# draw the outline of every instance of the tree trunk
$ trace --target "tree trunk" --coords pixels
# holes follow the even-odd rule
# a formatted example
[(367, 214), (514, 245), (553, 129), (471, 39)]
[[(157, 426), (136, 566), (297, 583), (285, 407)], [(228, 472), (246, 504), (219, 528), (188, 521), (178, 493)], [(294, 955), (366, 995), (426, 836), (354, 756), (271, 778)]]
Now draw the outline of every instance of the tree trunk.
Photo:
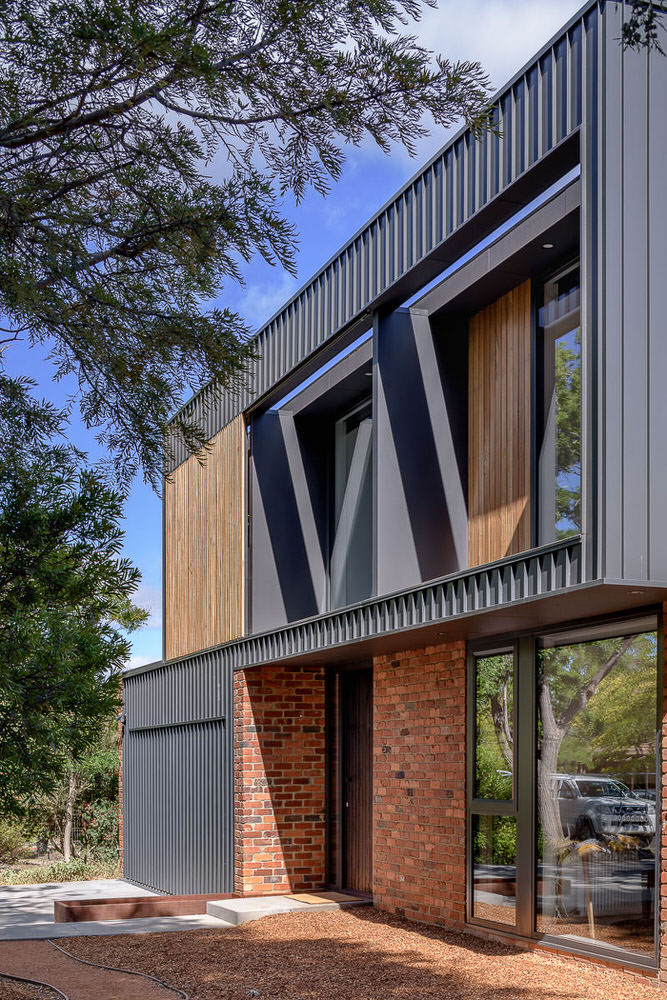
[(538, 773), (538, 793), (539, 810), (545, 853), (562, 839), (563, 835), (558, 802), (557, 784), (553, 776), (558, 772), (558, 759), (561, 746), (567, 729), (558, 724), (554, 712), (547, 680), (542, 676), (539, 686), (540, 715), (542, 726), (542, 740)]
[(74, 810), (77, 788), (77, 782), (75, 772), (71, 770), (69, 776), (69, 781), (63, 833), (63, 858), (65, 862), (70, 862), (72, 855), (72, 839)]
[(558, 757), (564, 734), (559, 730), (547, 734), (543, 715), (543, 736), (540, 765), (538, 771), (539, 793), (538, 797), (540, 819), (544, 841), (545, 851), (552, 850), (557, 843), (563, 839), (563, 832), (558, 801), (557, 782), (554, 777), (558, 770)]

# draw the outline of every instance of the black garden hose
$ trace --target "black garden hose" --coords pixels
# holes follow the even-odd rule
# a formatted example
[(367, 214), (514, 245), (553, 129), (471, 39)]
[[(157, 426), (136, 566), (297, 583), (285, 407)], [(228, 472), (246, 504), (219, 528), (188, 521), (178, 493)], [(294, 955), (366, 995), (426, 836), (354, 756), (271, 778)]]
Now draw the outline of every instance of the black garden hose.
[(0, 971), (0, 979), (6, 979), (34, 986), (51, 990), (62, 1000), (70, 1000), (69, 996), (53, 985), (43, 982), (15, 975)]
[[(63, 948), (56, 944), (54, 940), (50, 939), (47, 941), (56, 949), (71, 959), (82, 964), (106, 971), (116, 972), (145, 978), (154, 982), (165, 989), (174, 993), (184, 1000), (191, 1000), (191, 997), (184, 991), (176, 987), (167, 984), (158, 978), (149, 974), (137, 971), (103, 965), (77, 957)], [(67, 995), (60, 993), (64, 1000), (69, 1000)]]

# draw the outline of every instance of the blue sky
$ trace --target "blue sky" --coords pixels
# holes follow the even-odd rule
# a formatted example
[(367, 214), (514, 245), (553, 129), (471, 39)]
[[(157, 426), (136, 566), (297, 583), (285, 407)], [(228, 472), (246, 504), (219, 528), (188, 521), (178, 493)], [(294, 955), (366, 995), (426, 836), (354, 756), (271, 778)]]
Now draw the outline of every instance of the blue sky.
[[(245, 269), (246, 286), (228, 285), (218, 300), (239, 311), (256, 329), (314, 272), (447, 140), (447, 132), (432, 129), (430, 136), (421, 142), (416, 160), (399, 147), (386, 156), (369, 143), (358, 149), (349, 149), (343, 176), (325, 199), (313, 192), (298, 206), (287, 200), (283, 213), (296, 224), (300, 237), (296, 279), (255, 259)], [(490, 75), (495, 88), (502, 86), (582, 4), (577, 0), (441, 0), (437, 10), (427, 10), (421, 23), (409, 28), (426, 46), (451, 58), (478, 59)], [(161, 658), (161, 521), (160, 500), (139, 478), (135, 480), (125, 511), (125, 552), (141, 570), (143, 581), (136, 601), (152, 612), (148, 625), (133, 635), (132, 665), (140, 665)], [(9, 373), (30, 375), (38, 381), (42, 394), (60, 405), (78, 393), (74, 378), (55, 383), (47, 351), (19, 343), (6, 350), (5, 359)], [(88, 433), (73, 410), (72, 437), (94, 457), (101, 455), (92, 431)]]

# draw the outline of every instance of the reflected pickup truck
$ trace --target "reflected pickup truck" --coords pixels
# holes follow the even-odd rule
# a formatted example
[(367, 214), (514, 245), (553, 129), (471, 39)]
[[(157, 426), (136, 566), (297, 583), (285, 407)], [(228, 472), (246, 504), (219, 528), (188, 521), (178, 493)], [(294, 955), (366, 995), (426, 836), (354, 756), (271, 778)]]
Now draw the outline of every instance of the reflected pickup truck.
[(655, 805), (647, 800), (638, 798), (623, 782), (608, 777), (591, 775), (562, 775), (556, 775), (559, 810), (564, 832), (568, 837), (582, 840), (620, 834), (631, 836), (645, 843), (651, 840), (655, 833)]

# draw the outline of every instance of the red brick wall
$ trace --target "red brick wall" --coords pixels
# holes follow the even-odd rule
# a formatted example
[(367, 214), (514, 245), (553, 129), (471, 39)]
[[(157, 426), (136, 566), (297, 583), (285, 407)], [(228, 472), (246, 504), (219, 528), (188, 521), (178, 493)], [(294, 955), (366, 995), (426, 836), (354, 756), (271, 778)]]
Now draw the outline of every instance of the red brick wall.
[(267, 666), (236, 673), (234, 685), (235, 792), (235, 890), (246, 895), (320, 888), (325, 884), (325, 796), (326, 774), (325, 729), (325, 673), (323, 669)]
[(374, 894), (376, 906), (405, 916), (451, 928), (461, 928), (465, 919), (465, 698), (466, 684), (465, 643), (459, 642), (414, 650), (374, 659)]

